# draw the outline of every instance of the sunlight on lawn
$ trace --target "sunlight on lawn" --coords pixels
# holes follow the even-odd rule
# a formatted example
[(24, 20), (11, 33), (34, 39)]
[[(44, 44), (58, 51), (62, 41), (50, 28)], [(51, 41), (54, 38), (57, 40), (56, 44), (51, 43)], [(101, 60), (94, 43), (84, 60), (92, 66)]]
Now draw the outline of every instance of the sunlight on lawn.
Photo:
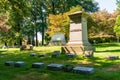
[[(1, 54), (6, 54), (0, 56), (0, 79), (2, 76), (2, 80), (9, 80), (7, 79), (16, 80), (52, 80), (62, 80), (60, 79), (67, 80), (78, 80), (76, 79), (86, 80), (86, 76), (87, 76), (88, 80), (110, 80), (112, 77), (112, 80), (116, 80), (115, 76), (116, 77), (118, 77), (118, 80), (120, 79), (120, 77), (117, 75), (120, 74), (120, 59), (116, 60), (110, 60), (106, 59), (106, 56), (111, 55), (116, 55), (120, 56), (120, 44), (98, 44), (94, 46), (96, 46), (96, 50), (94, 54), (94, 58), (85, 58), (81, 55), (80, 55), (75, 58), (67, 58), (65, 54), (61, 54), (60, 57), (56, 58), (52, 58), (51, 56), (53, 51), (56, 50), (61, 50), (61, 46), (48, 46), (38, 47), (34, 47), (33, 51), (27, 51), (29, 50), (24, 51), (20, 51), (20, 49), (18, 48), (0, 49)], [(95, 69), (95, 74), (91, 75), (92, 76), (87, 75), (79, 75), (72, 73), (67, 73), (60, 71), (50, 71), (46, 69), (46, 67), (42, 69), (35, 69), (31, 68), (31, 64), (35, 62), (44, 62), (46, 66), (47, 65), (51, 63), (56, 63), (66, 65), (83, 66), (90, 67), (94, 67)], [(20, 68), (8, 67), (4, 66), (4, 63), (7, 61), (24, 61), (26, 65), (25, 66)], [(43, 57), (41, 58), (37, 56), (32, 57), (31, 58), (30, 53), (34, 52), (38, 54), (45, 53), (47, 54), (47, 57)], [(109, 71), (109, 75), (108, 73)]]

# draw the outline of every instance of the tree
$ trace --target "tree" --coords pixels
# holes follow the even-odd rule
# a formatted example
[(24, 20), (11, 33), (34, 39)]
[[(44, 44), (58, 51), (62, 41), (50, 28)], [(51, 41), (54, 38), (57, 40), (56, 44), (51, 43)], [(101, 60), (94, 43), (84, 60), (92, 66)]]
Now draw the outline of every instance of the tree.
[(46, 6), (44, 2), (44, 0), (32, 0), (31, 3), (31, 8), (32, 6), (31, 11), (31, 15), (29, 17), (31, 21), (27, 24), (33, 23), (32, 24), (33, 28), (31, 29), (34, 30), (35, 35), (36, 39), (35, 43), (36, 41), (36, 46), (38, 46), (38, 44), (37, 33), (40, 32), (42, 33), (42, 45), (44, 45), (44, 38), (45, 28), (47, 27), (46, 24), (46, 16), (47, 18)]
[(7, 45), (7, 44), (9, 41), (10, 40), (8, 36), (10, 36), (8, 34), (10, 27), (6, 25), (6, 23), (8, 19), (8, 15), (4, 13), (5, 14), (1, 13), (0, 16), (0, 35), (1, 33), (0, 38), (1, 42), (5, 44), (6, 47)]
[[(69, 11), (72, 6), (75, 6), (80, 5), (84, 8), (83, 9), (89, 12), (93, 12), (97, 10), (98, 10), (98, 6), (97, 6), (98, 4), (93, 0), (81, 0), (83, 1), (75, 0), (0, 0), (0, 12), (8, 13), (9, 15), (9, 16), (8, 20), (6, 24), (10, 26), (11, 27), (10, 32), (12, 32), (11, 34), (15, 33), (14, 34), (14, 35), (17, 34), (16, 38), (17, 40), (15, 41), (19, 40), (18, 44), (19, 43), (21, 45), (22, 38), (25, 36), (32, 36), (34, 35), (30, 33), (30, 31), (37, 34), (37, 32), (42, 32), (42, 44), (44, 44), (44, 36), (45, 30), (47, 26), (47, 20), (48, 14), (55, 14), (55, 15), (60, 13), (65, 14), (63, 13)], [(60, 27), (63, 29), (64, 29), (63, 26), (67, 26), (67, 23), (66, 23)], [(37, 43), (35, 44), (38, 44), (37, 39), (37, 35), (36, 37), (36, 41)], [(31, 18), (30, 19), (30, 20), (27, 19)], [(63, 30), (64, 32), (66, 31), (64, 30)], [(29, 33), (29, 34), (25, 34), (27, 33)], [(26, 30), (26, 33), (25, 32)]]
[(97, 11), (99, 7), (98, 8), (98, 3), (93, 0), (45, 0), (45, 3), (47, 7), (47, 11), (52, 14), (57, 14), (66, 12), (70, 10), (70, 8), (74, 6), (74, 7), (78, 5), (82, 7), (85, 11), (89, 12), (93, 12)]
[(114, 32), (115, 32), (118, 39), (118, 43), (119, 41), (120, 29), (120, 15), (118, 15), (116, 19), (115, 25), (114, 28)]
[(117, 3), (118, 8), (120, 8), (120, 0), (116, 0), (116, 5)]
[[(49, 22), (50, 26), (48, 27), (47, 34), (50, 34), (48, 35), (52, 36), (56, 33), (59, 32), (63, 32), (68, 33), (65, 31), (66, 29), (69, 30), (67, 29), (68, 27), (68, 14), (66, 13), (62, 14), (55, 15), (51, 14), (49, 16)], [(66, 27), (67, 27), (67, 28), (66, 28)]]
[[(113, 34), (113, 30), (111, 24), (109, 23), (110, 21), (111, 15), (105, 10), (101, 10), (103, 11), (99, 11), (92, 14), (92, 16), (93, 22), (89, 21), (88, 22), (89, 24), (93, 24), (91, 26), (92, 29), (89, 29), (89, 30), (91, 33), (92, 34), (92, 31), (94, 31), (93, 34), (93, 35), (90, 36), (98, 36), (96, 35), (103, 37), (101, 36), (109, 35)], [(87, 26), (90, 28), (90, 25)], [(94, 30), (93, 30), (93, 29), (94, 29)]]
[(8, 16), (4, 14), (1, 13), (0, 16), (0, 29), (4, 31), (5, 32), (6, 32), (10, 29), (9, 28), (6, 24), (7, 20), (8, 20)]
[(120, 14), (120, 10), (118, 9), (116, 9), (113, 13), (109, 13), (105, 10), (98, 11), (94, 13), (90, 14), (90, 16), (88, 18), (88, 30), (90, 40), (91, 38), (100, 40), (101, 39), (104, 43), (105, 40), (110, 41), (110, 39), (114, 39), (115, 37), (114, 28), (113, 30), (116, 19), (117, 15), (119, 15)]
[(60, 32), (64, 33), (67, 40), (68, 40), (69, 36), (69, 19), (68, 15), (71, 13), (73, 13), (73, 12), (82, 10), (83, 9), (79, 6), (75, 6), (77, 7), (71, 7), (70, 11), (69, 12), (61, 13), (56, 15), (52, 14), (49, 14), (49, 24), (46, 34), (47, 32), (47, 37), (49, 34), (49, 37), (52, 37), (55, 33), (59, 33)]
[[(10, 26), (11, 26), (11, 28), (14, 32), (14, 34), (19, 34), (19, 37), (18, 35), (20, 46), (22, 44), (21, 40), (22, 42), (22, 35), (20, 33), (21, 28), (22, 24), (22, 20), (23, 21), (25, 17), (29, 15), (28, 13), (29, 1), (27, 4), (27, 0), (13, 1), (15, 0), (4, 0), (6, 1), (3, 0), (2, 1), (4, 5), (1, 9), (3, 12), (9, 13), (9, 15), (7, 16), (9, 16), (8, 20), (6, 24)], [(2, 4), (1, 2), (0, 4)]]

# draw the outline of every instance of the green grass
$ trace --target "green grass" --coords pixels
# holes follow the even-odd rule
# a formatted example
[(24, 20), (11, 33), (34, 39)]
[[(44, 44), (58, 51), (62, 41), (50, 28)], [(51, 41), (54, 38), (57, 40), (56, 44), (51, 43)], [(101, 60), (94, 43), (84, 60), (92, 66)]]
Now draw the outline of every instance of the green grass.
[[(108, 55), (116, 55), (120, 56), (120, 44), (113, 43), (111, 44), (98, 44), (94, 46), (96, 46), (96, 50), (94, 54), (94, 58), (83, 58), (82, 56), (78, 56), (75, 58), (67, 58), (63, 53), (60, 57), (56, 58), (51, 58), (51, 55), (54, 50), (60, 50), (61, 48), (60, 46), (56, 47), (57, 46), (51, 47), (35, 47), (33, 51), (21, 51), (17, 48), (11, 48), (7, 50), (8, 49), (0, 49), (0, 80), (120, 80), (120, 75), (119, 77), (120, 71), (120, 60), (107, 60), (105, 57)], [(77, 66), (83, 66), (94, 67), (95, 69), (95, 73), (90, 75), (88, 74), (83, 75), (81, 74), (76, 74), (71, 72), (55, 71), (51, 71), (46, 69), (46, 67), (38, 69), (35, 69), (31, 68), (31, 64), (35, 62), (44, 62), (46, 66), (47, 65), (51, 63), (55, 63), (64, 64), (64, 65), (69, 64)], [(12, 66), (9, 67), (4, 65), (4, 63), (7, 61), (25, 61), (25, 63), (26, 63), (24, 67), (16, 68)], [(36, 56), (35, 57), (31, 57), (30, 54), (32, 52), (36, 52), (37, 54), (46, 53), (47, 55), (47, 57), (44, 57), (40, 58)]]

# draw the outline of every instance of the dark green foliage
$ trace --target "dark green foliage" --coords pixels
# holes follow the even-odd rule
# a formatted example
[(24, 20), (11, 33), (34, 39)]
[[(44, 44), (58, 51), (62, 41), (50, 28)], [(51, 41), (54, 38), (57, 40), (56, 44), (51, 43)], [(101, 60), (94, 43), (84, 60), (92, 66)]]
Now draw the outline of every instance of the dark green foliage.
[[(37, 32), (41, 32), (42, 34), (42, 46), (44, 43), (45, 30), (47, 27), (48, 21), (47, 16), (48, 18), (48, 14), (56, 14), (63, 13), (70, 10), (70, 9), (73, 5), (74, 7), (78, 5), (82, 6), (85, 11), (90, 12), (94, 12), (98, 10), (98, 4), (93, 0), (81, 0), (83, 1), (75, 0), (0, 0), (0, 13), (8, 13), (8, 22), (6, 24), (10, 26), (12, 28), (9, 31), (10, 34), (7, 34), (12, 38), (8, 41), (14, 40), (12, 42), (12, 46), (14, 43), (18, 43), (16, 44), (21, 45), (23, 39), (27, 36), (29, 39), (29, 43), (32, 42), (37, 42), (32, 44), (36, 44), (37, 47), (38, 45), (37, 36)], [(34, 35), (36, 37), (36, 41), (33, 41), (33, 39)], [(8, 38), (7, 38), (5, 39), (10, 39)], [(31, 39), (32, 41), (30, 41)], [(35, 35), (34, 34), (35, 32)]]
[(120, 7), (120, 0), (116, 0), (118, 7), (119, 9)]
[(93, 0), (46, 0), (45, 3), (46, 3), (48, 8), (48, 12), (54, 14), (63, 13), (70, 10), (70, 8), (74, 6), (74, 7), (78, 5), (82, 6), (83, 9), (88, 12), (94, 12), (98, 10), (98, 3)]

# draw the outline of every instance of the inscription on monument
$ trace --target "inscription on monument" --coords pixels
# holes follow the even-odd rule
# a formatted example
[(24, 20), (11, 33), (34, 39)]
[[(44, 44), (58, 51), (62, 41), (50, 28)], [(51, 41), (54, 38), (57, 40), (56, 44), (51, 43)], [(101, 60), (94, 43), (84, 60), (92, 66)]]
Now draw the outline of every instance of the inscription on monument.
[(81, 31), (81, 29), (73, 29), (75, 30), (71, 30), (70, 32), (74, 32)]

